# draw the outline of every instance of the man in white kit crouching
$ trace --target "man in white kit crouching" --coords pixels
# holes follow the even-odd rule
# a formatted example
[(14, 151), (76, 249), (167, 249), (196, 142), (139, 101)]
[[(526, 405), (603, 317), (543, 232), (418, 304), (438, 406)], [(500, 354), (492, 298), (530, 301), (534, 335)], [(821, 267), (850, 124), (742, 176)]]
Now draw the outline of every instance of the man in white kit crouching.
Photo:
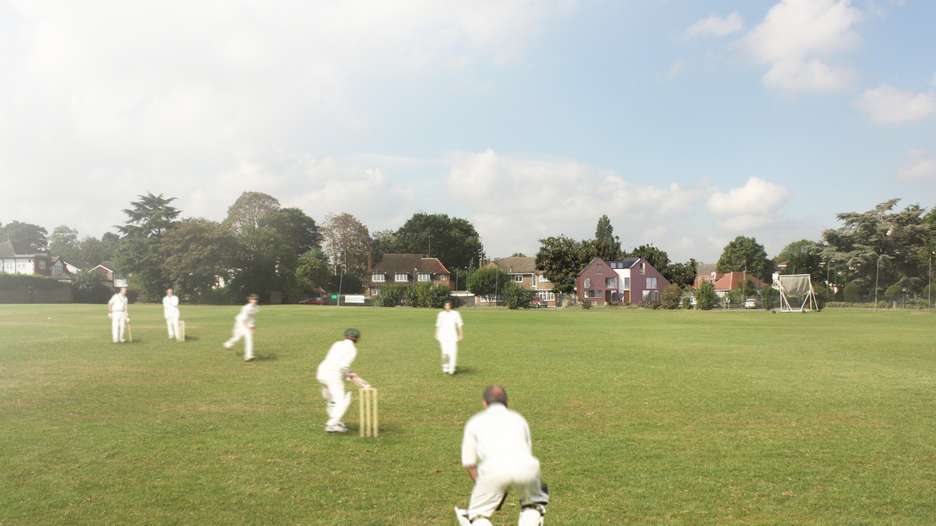
[(350, 369), (351, 365), (355, 359), (357, 354), (356, 342), (360, 339), (360, 332), (356, 329), (350, 328), (344, 331), (344, 339), (333, 344), (330, 348), (324, 360), (319, 364), (315, 377), (322, 386), (322, 394), (327, 403), (326, 410), (328, 419), (325, 425), (325, 431), (329, 433), (345, 433), (347, 429), (342, 420), (352, 400), (352, 394), (345, 391), (344, 384), (346, 378), (362, 388), (371, 387), (368, 383)]
[(526, 420), (518, 413), (507, 408), (507, 392), (501, 385), (488, 386), (484, 393), (484, 410), (471, 418), (466, 425), (462, 445), (462, 463), (475, 483), (467, 510), (455, 508), (456, 518), (461, 526), (491, 526), (490, 518), (501, 506), (506, 498), (508, 490), (514, 490), (519, 496), (521, 508), (518, 526), (542, 526), (549, 499), (547, 487), (540, 481), (540, 462), (533, 456), (530, 431)]

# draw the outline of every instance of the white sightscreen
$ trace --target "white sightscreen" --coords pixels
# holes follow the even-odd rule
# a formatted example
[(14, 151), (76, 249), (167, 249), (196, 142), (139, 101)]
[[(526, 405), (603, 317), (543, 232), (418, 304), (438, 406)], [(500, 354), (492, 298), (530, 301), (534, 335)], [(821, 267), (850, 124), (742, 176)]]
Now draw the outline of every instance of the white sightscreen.
[(778, 276), (784, 293), (791, 296), (805, 296), (811, 289), (810, 275), (806, 274), (800, 275), (784, 275)]

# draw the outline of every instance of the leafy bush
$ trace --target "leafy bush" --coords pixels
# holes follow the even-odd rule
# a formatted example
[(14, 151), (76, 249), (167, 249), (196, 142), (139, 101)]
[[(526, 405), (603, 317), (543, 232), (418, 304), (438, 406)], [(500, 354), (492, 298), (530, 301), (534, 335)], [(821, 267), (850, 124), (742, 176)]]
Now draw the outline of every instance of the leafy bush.
[(583, 299), (581, 303), (581, 307), (586, 310), (591, 309), (592, 306), (592, 302), (590, 298), (587, 297)]
[(380, 287), (379, 295), (377, 301), (380, 306), (387, 307), (393, 307), (402, 304), (407, 288), (401, 285), (386, 284)]
[(468, 277), (468, 290), (479, 296), (490, 296), (501, 293), (507, 283), (512, 282), (509, 275), (500, 269), (495, 267), (488, 267), (475, 270)]
[(897, 301), (903, 298), (905, 294), (902, 289), (901, 285), (899, 283), (895, 283), (886, 288), (883, 295), (885, 299), (892, 302)]
[(866, 289), (863, 283), (856, 280), (848, 283), (844, 288), (843, 295), (844, 302), (849, 303), (858, 303), (864, 301), (866, 298)]
[(430, 287), (428, 298), (428, 307), (435, 308), (443, 308), (445, 301), (452, 301), (453, 307), (457, 307), (455, 300), (457, 298), (450, 298), (451, 291), (449, 287), (445, 285), (434, 285)]
[(529, 308), (535, 296), (534, 290), (527, 289), (512, 281), (506, 284), (503, 289), (503, 298), (506, 305), (509, 309)]
[(713, 284), (706, 282), (701, 285), (696, 291), (696, 308), (703, 310), (710, 310), (718, 304), (719, 298), (715, 292)]
[(661, 306), (666, 309), (674, 310), (679, 308), (682, 295), (682, 289), (678, 284), (672, 283), (664, 288), (661, 295)]
[(689, 295), (684, 295), (681, 299), (681, 305), (682, 309), (684, 309), (688, 310), (692, 309), (692, 297)]

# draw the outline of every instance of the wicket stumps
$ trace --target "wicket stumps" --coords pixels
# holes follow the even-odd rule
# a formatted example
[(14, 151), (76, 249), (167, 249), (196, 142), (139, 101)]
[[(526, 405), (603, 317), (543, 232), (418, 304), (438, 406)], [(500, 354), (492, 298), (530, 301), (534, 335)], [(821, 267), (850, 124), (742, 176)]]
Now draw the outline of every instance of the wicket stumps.
[(378, 437), (378, 393), (377, 389), (368, 387), (359, 390), (359, 399), (360, 419), (359, 423), (360, 429), (360, 436), (365, 437)]
[(185, 334), (185, 321), (180, 320), (178, 326), (178, 330), (176, 336), (177, 341), (181, 342), (185, 342), (186, 338)]

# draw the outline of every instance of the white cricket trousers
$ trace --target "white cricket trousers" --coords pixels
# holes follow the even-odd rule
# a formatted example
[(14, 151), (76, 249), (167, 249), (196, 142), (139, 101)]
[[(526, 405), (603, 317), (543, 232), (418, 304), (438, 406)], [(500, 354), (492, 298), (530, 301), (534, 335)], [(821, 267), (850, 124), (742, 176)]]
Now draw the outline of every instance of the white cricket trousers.
[(111, 313), (112, 331), (112, 339), (114, 343), (119, 343), (124, 342), (125, 338), (126, 321), (127, 317), (125, 311), (115, 312), (117, 311)]
[(179, 326), (180, 316), (177, 314), (173, 315), (169, 315), (165, 317), (167, 326), (168, 337), (171, 339), (177, 339), (179, 335)]
[(457, 361), (458, 344), (456, 340), (451, 341), (439, 340), (442, 357), (442, 373), (454, 373), (456, 369)]
[(323, 385), (322, 394), (326, 401), (326, 411), (328, 418), (326, 425), (331, 426), (341, 423), (344, 416), (351, 403), (352, 394), (345, 391), (343, 378), (340, 376), (317, 376), (317, 380)]
[[(544, 510), (549, 501), (547, 489), (541, 482), (539, 461), (533, 457), (525, 458), (495, 459), (486, 460), (479, 468), (478, 478), (472, 491), (468, 511), (468, 518), (473, 521), (482, 518), (488, 519), (499, 509), (506, 497), (509, 490), (513, 491), (519, 496), (521, 508), (539, 506)], [(521, 519), (527, 519), (525, 511), (521, 513)], [(541, 515), (538, 510), (535, 515)], [(485, 524), (482, 519), (481, 524)]]
[(233, 329), (232, 337), (225, 343), (225, 347), (229, 348), (238, 342), (242, 337), (245, 341), (245, 348), (244, 359), (249, 360), (253, 359), (253, 332), (250, 328), (245, 326), (240, 323), (236, 323)]

